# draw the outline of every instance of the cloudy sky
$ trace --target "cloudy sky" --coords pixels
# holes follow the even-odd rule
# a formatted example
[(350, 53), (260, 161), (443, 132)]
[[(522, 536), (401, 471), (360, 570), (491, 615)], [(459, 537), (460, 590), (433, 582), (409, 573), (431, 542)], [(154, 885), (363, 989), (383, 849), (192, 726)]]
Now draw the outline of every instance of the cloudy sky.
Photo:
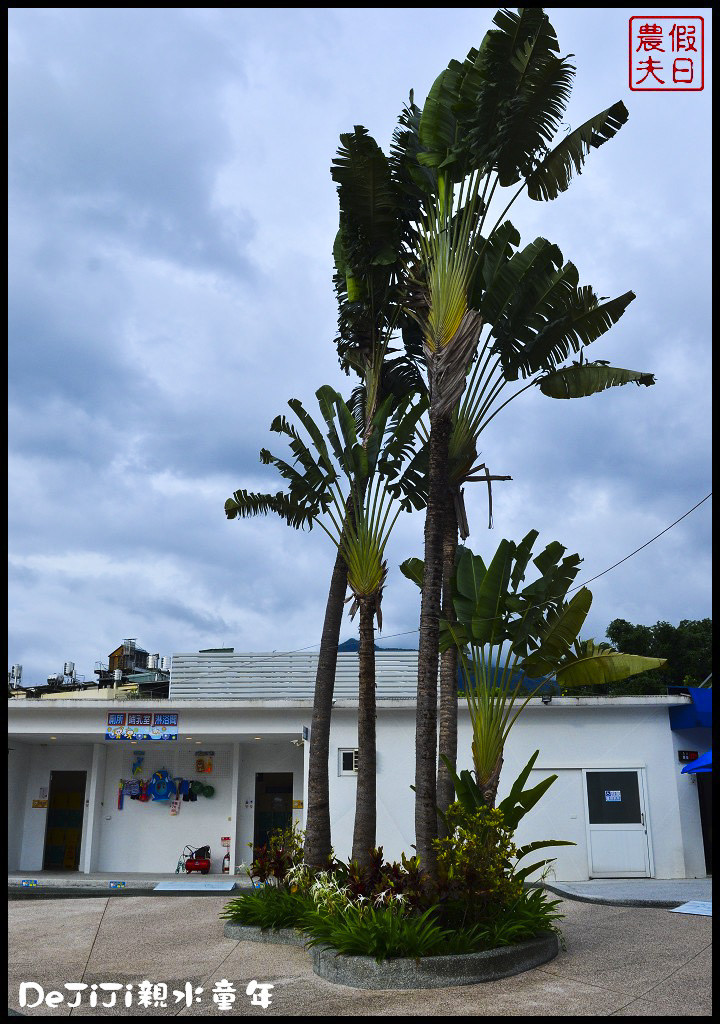
[[(279, 447), (267, 427), (292, 396), (309, 403), (321, 383), (350, 388), (337, 366), (331, 248), (337, 225), (337, 196), (329, 171), (340, 133), (363, 124), (385, 149), (410, 88), (421, 105), (436, 74), (481, 41), (496, 8), (425, 9), (68, 9), (10, 9), (9, 664), (22, 663), (24, 683), (37, 685), (69, 659), (85, 677), (127, 636), (162, 656), (221, 644), (242, 651), (294, 650), (318, 644), (334, 551), (323, 532), (297, 533), (272, 520), (227, 522), (223, 502), (239, 487), (274, 491), (279, 481), (257, 456), (261, 446)], [(618, 137), (590, 156), (583, 174), (552, 204), (518, 201), (511, 216), (526, 243), (541, 234), (555, 242), (602, 296), (635, 290), (637, 297), (617, 326), (587, 352), (589, 357), (657, 374), (654, 388), (629, 386), (576, 402), (554, 402), (531, 390), (497, 417), (482, 438), (482, 455), (493, 472), (514, 477), (494, 489), (495, 530), (488, 531), (485, 489), (467, 493), (474, 549), (488, 556), (503, 536), (518, 540), (532, 527), (585, 558), (578, 583), (602, 572), (674, 522), (710, 492), (710, 9), (686, 10), (706, 17), (705, 91), (639, 94), (628, 89), (628, 18), (638, 10), (548, 8), (564, 53), (575, 53), (578, 73), (565, 124), (573, 127), (621, 98), (631, 115)], [(600, 639), (613, 617), (647, 624), (710, 616), (710, 499), (669, 532), (590, 586), (596, 598), (584, 634)], [(415, 589), (396, 569), (401, 559), (422, 553), (422, 518), (400, 519), (388, 552), (391, 571), (383, 606), (386, 644), (416, 646), (419, 603)], [(348, 619), (342, 638), (357, 634)]]

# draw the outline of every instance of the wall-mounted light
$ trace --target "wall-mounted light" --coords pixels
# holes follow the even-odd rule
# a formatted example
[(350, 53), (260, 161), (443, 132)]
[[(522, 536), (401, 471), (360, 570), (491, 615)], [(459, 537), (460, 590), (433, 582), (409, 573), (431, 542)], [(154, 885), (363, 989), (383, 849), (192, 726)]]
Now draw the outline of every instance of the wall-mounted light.
[(541, 698), (542, 702), (545, 706), (550, 704), (552, 700), (552, 696), (548, 694), (543, 694)]
[(260, 736), (256, 736), (255, 735), (254, 740), (260, 740), (263, 738)]

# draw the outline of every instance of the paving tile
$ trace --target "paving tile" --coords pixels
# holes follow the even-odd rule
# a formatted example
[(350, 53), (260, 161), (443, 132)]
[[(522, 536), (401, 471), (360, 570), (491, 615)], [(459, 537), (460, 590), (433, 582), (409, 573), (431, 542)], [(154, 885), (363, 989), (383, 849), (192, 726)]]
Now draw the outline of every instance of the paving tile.
[(560, 923), (567, 948), (550, 964), (544, 965), (543, 970), (561, 977), (636, 996), (643, 994), (670, 976), (683, 964), (705, 948), (711, 940), (711, 919), (673, 914), (664, 909), (612, 907), (566, 901), (561, 908), (567, 917)]
[[(64, 981), (80, 981), (108, 901), (104, 899), (90, 898), (68, 901), (49, 900), (9, 901), (8, 912), (8, 1005), (19, 1011), (19, 987), (22, 982), (34, 982), (42, 986), (46, 993), (52, 990), (61, 990)], [(23, 1015), (67, 1015), (71, 1012), (62, 1006), (51, 1010), (44, 1004), (34, 1009), (22, 1008)]]
[(125, 975), (143, 980), (153, 971), (157, 980), (211, 971), (234, 947), (234, 943), (223, 935), (224, 922), (219, 917), (226, 898), (184, 897), (126, 897), (111, 899), (88, 963), (88, 972), (107, 974), (105, 981), (113, 981), (111, 974), (120, 968)]
[(649, 1016), (712, 1016), (711, 990), (712, 966), (711, 948), (708, 947), (687, 963), (683, 964), (674, 974), (659, 984), (653, 987), (641, 997), (634, 1000), (615, 1015)]

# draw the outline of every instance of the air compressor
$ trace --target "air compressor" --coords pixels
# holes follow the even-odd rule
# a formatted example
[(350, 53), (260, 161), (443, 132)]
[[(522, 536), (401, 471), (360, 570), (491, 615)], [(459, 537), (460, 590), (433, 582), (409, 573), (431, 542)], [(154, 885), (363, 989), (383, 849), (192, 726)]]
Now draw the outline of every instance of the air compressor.
[(203, 874), (208, 874), (211, 866), (210, 853), (210, 847), (206, 845), (193, 850), (189, 845), (185, 847), (181, 856), (176, 872), (183, 871), (190, 873), (194, 871)]

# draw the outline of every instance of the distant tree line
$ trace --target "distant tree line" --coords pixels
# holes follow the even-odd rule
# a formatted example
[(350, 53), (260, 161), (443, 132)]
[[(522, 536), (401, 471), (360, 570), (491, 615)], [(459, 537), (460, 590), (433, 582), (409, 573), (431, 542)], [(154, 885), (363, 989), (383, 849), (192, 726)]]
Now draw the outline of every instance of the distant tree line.
[(614, 695), (653, 694), (665, 694), (667, 686), (700, 686), (712, 673), (712, 618), (697, 620), (681, 620), (677, 627), (662, 620), (651, 626), (634, 624), (620, 618), (612, 620), (606, 631), (607, 640), (617, 649), (630, 654), (638, 654), (667, 659), (666, 666), (639, 674), (603, 687), (573, 688), (572, 695), (587, 695), (596, 696), (602, 693)]

